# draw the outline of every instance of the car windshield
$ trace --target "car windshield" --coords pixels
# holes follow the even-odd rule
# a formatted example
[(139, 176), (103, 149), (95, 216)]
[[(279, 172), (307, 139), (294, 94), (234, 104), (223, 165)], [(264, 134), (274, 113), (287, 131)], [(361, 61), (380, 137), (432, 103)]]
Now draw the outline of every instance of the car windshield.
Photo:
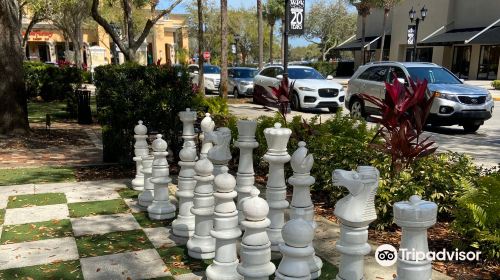
[(289, 77), (292, 79), (325, 79), (321, 74), (314, 69), (310, 68), (290, 68), (288, 69)]
[(422, 81), (425, 79), (427, 80), (429, 84), (461, 84), (461, 81), (455, 77), (446, 70), (442, 68), (434, 67), (408, 67), (407, 69), (412, 79)]
[(219, 67), (217, 66), (210, 65), (206, 65), (203, 67), (204, 73), (209, 74), (220, 74), (220, 72), (221, 72)]
[(233, 69), (233, 77), (236, 78), (252, 78), (257, 74), (258, 70), (256, 69)]

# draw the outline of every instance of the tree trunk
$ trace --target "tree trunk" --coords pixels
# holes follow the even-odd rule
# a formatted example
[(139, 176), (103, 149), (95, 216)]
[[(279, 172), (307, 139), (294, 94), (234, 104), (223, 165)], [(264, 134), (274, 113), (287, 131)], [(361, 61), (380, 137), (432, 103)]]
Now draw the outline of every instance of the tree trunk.
[(22, 44), (23, 54), (26, 55), (26, 47), (29, 39), (29, 35), (36, 23), (40, 21), (37, 15), (35, 14), (30, 21), (28, 25), (24, 35), (22, 39)]
[(390, 9), (386, 8), (384, 10), (383, 26), (381, 42), (381, 51), (379, 59), (381, 62), (383, 59), (384, 47), (385, 43), (386, 29), (386, 24), (388, 16)]
[(271, 63), (272, 65), (273, 57), (273, 38), (274, 24), (271, 24), (270, 27), (270, 37), (269, 54), (269, 63)]
[(282, 25), (281, 29), (282, 33), (281, 40), (281, 57), (282, 63), (285, 59), (284, 58), (285, 54), (284, 47), (284, 39), (285, 29), (284, 31), (285, 27), (285, 21), (286, 20), (282, 19)]
[(257, 4), (258, 22), (258, 38), (259, 52), (258, 63), (259, 69), (263, 69), (263, 54), (264, 52), (263, 47), (264, 43), (263, 34), (263, 25), (262, 6), (262, 2), (261, 0), (257, 0)]
[(21, 26), (19, 16), (19, 5), (17, 0), (0, 0), (0, 39), (0, 72), (4, 78), (0, 79), (0, 118), (0, 134), (26, 134), (29, 130), (29, 126), (27, 112), (27, 99), (24, 80), (22, 43), (21, 36)]
[(199, 72), (198, 76), (199, 80), (198, 81), (199, 89), (200, 93), (204, 96), (205, 95), (204, 80), (203, 62), (204, 62), (203, 54), (204, 46), (204, 41), (203, 18), (203, 0), (197, 0), (198, 8), (198, 58)]
[(362, 17), (362, 29), (361, 46), (362, 63), (363, 65), (366, 63), (365, 58), (365, 47), (366, 25), (366, 21), (367, 15), (364, 14)]
[(72, 41), (73, 41), (74, 53), (75, 64), (77, 68), (82, 69), (83, 61), (83, 36), (81, 27), (81, 23), (75, 25), (75, 30), (73, 30)]
[(227, 0), (221, 0), (221, 69), (220, 91), (223, 98), (227, 98), (228, 93), (227, 86), (228, 75), (227, 70), (227, 62), (228, 64), (227, 55), (228, 42), (227, 38), (228, 32), (227, 26), (228, 28), (227, 15)]

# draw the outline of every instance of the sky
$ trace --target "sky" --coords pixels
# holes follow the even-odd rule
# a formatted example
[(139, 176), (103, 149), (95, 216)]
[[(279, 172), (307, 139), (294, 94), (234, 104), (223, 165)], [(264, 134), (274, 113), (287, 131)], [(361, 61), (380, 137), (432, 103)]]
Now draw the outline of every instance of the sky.
[[(233, 8), (235, 9), (240, 8), (248, 8), (256, 6), (256, 0), (228, 0), (228, 5), (230, 9)], [(290, 45), (295, 47), (300, 46), (306, 46), (311, 44), (303, 38), (297, 37), (290, 37), (289, 41)], [(186, 13), (186, 6), (192, 1), (188, 0), (185, 0), (174, 9), (174, 13)], [(170, 0), (160, 0), (159, 8), (162, 9), (168, 7), (172, 1)], [(307, 6), (309, 6), (311, 2), (314, 2), (314, 0), (306, 1), (306, 12), (307, 10)], [(265, 3), (265, 0), (262, 1)]]

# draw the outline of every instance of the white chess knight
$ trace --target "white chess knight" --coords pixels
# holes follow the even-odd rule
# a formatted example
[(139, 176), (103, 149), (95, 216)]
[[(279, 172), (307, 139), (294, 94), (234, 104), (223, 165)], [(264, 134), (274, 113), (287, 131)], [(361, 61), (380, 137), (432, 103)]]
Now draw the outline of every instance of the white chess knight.
[(181, 121), (183, 124), (183, 130), (182, 137), (184, 141), (184, 145), (188, 142), (192, 143), (192, 146), (195, 147), (195, 143), (194, 138), (195, 140), (194, 122), (196, 121), (196, 111), (191, 111), (190, 107), (185, 109), (187, 110), (179, 112), (179, 117)]
[(376, 215), (374, 203), (374, 199), (379, 183), (379, 172), (376, 168), (369, 166), (359, 166), (357, 171), (334, 170), (333, 175), (333, 181), (334, 185), (346, 187), (349, 191), (348, 195), (340, 200), (336, 203), (334, 213), (341, 220), (340, 239), (336, 245), (336, 249), (341, 255), (339, 270), (336, 280), (364, 279), (364, 256), (371, 252), (371, 246), (366, 242), (368, 238), (368, 225), (376, 219)]
[(206, 113), (205, 116), (201, 122), (200, 126), (203, 133), (200, 136), (200, 140), (202, 141), (202, 145), (200, 153), (200, 158), (207, 155), (209, 150), (213, 147), (213, 146), (212, 142), (211, 142), (206, 139), (206, 135), (209, 133), (213, 132), (215, 128), (215, 124), (211, 117), (210, 118), (210, 113)]
[(153, 158), (152, 176), (151, 181), (154, 185), (154, 197), (152, 203), (148, 206), (147, 210), (150, 218), (154, 220), (162, 220), (174, 218), (175, 216), (176, 207), (169, 201), (169, 191), (168, 186), (172, 179), (169, 176), (169, 167), (167, 159), (168, 152), (167, 151), (168, 146), (166, 141), (162, 139), (162, 135), (158, 134), (156, 139), (152, 143), (153, 152), (154, 160)]
[[(314, 230), (317, 226), (314, 220), (314, 206), (311, 199), (310, 190), (310, 186), (315, 183), (315, 178), (309, 175), (314, 163), (314, 159), (312, 154), (308, 154), (308, 150), (305, 142), (302, 141), (298, 143), (298, 149), (293, 154), (290, 161), (293, 171), (293, 176), (290, 177), (288, 181), (293, 187), (293, 193), (290, 208), (290, 219), (302, 219), (308, 222)], [(309, 265), (311, 274), (311, 279), (316, 279), (320, 277), (323, 264), (320, 258), (313, 253), (309, 261)]]
[(222, 173), (221, 169), (223, 166), (227, 166), (228, 162), (232, 158), (230, 150), (231, 136), (231, 130), (226, 127), (220, 127), (216, 131), (205, 134), (205, 140), (210, 141), (215, 145), (208, 151), (207, 158), (213, 163), (214, 167), (214, 177)]
[(132, 188), (135, 190), (143, 190), (144, 186), (144, 176), (142, 172), (143, 165), (142, 164), (142, 156), (148, 155), (149, 151), (147, 140), (147, 127), (143, 125), (143, 121), (139, 120), (137, 125), (134, 127), (134, 131), (135, 135), (134, 136), (135, 140), (134, 149), (134, 155), (135, 155), (133, 159), (136, 163), (136, 173), (135, 177), (132, 181)]

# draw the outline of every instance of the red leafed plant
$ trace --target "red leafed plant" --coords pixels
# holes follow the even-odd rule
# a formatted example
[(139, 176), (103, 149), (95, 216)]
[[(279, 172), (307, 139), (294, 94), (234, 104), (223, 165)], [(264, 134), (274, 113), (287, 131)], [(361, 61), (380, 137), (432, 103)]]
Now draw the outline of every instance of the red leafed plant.
[[(393, 172), (399, 172), (403, 167), (406, 168), (417, 159), (433, 153), (438, 147), (428, 137), (421, 139), (421, 136), (435, 96), (426, 97), (427, 87), (427, 80), (415, 82), (409, 78), (409, 88), (400, 83), (395, 76), (393, 84), (385, 83), (386, 89), (386, 94), (383, 100), (379, 98), (365, 94), (361, 94), (361, 98), (376, 105), (381, 112), (381, 116), (377, 117), (373, 117), (381, 126), (372, 141), (372, 145), (376, 148), (391, 156), (391, 167)], [(375, 144), (374, 141), (380, 135), (385, 141), (381, 144)]]
[(289, 112), (290, 94), (293, 89), (295, 81), (290, 84), (289, 85), (288, 78), (285, 74), (284, 76), (280, 83), (279, 87), (271, 87), (272, 92), (273, 94), (277, 99), (277, 103), (279, 111), (283, 118), (285, 124), (287, 123), (286, 118), (286, 114), (290, 113)]

